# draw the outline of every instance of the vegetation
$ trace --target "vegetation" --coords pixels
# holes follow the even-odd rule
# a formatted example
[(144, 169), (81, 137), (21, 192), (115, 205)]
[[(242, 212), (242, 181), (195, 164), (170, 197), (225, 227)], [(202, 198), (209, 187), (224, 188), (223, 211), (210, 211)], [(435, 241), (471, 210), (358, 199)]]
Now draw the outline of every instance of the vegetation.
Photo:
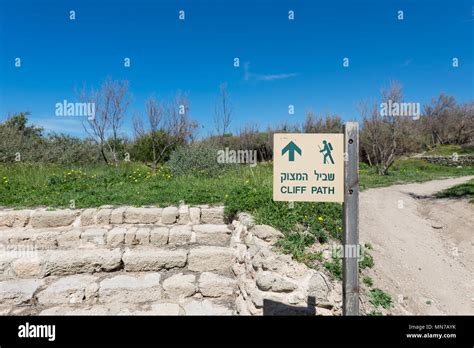
[(364, 276), (362, 280), (363, 280), (363, 283), (369, 287), (372, 287), (373, 285), (373, 279), (369, 276)]
[(376, 307), (376, 308), (380, 306), (384, 308), (384, 309), (388, 309), (392, 307), (392, 305), (393, 305), (391, 296), (382, 290), (377, 288), (373, 289), (371, 289), (369, 295), (369, 301), (372, 305)]
[[(254, 215), (257, 223), (270, 225), (284, 232), (285, 236), (277, 244), (283, 251), (310, 265), (322, 259), (322, 255), (306, 252), (307, 248), (316, 242), (326, 243), (333, 239), (341, 239), (342, 227), (342, 206), (335, 203), (299, 203), (273, 202), (272, 195), (273, 134), (277, 132), (338, 133), (342, 131), (343, 120), (335, 114), (317, 115), (310, 112), (302, 124), (271, 125), (265, 131), (254, 125), (244, 125), (234, 134), (229, 133), (233, 112), (226, 83), (221, 85), (219, 98), (215, 108), (215, 132), (198, 141), (196, 134), (199, 125), (190, 118), (187, 94), (178, 91), (172, 100), (159, 100), (152, 96), (146, 102), (143, 114), (134, 118), (134, 137), (130, 139), (121, 133), (121, 125), (126, 116), (131, 97), (127, 81), (117, 81), (107, 78), (98, 89), (80, 92), (81, 101), (95, 103), (95, 117), (85, 121), (84, 126), (88, 138), (82, 139), (62, 134), (43, 134), (44, 129), (28, 122), (28, 113), (24, 112), (9, 116), (0, 126), (0, 205), (22, 207), (47, 206), (51, 208), (72, 207), (81, 208), (105, 205), (176, 205), (183, 201), (189, 204), (226, 204), (225, 213), (230, 220), (240, 212), (248, 212)], [(360, 108), (362, 119), (360, 133), (360, 190), (400, 183), (415, 182), (466, 175), (474, 175), (474, 167), (452, 167), (433, 164), (414, 159), (400, 159), (405, 155), (426, 150), (430, 154), (474, 153), (473, 102), (460, 104), (452, 97), (441, 95), (428, 105), (418, 121), (410, 118), (382, 115), (377, 104), (362, 103)], [(256, 152), (259, 164), (253, 167), (236, 164), (218, 163), (218, 152), (226, 149)], [(392, 82), (388, 88), (381, 91), (382, 102), (400, 102), (404, 99), (401, 86)], [(472, 196), (472, 183), (440, 192), (439, 197)], [(340, 259), (332, 259), (323, 264), (337, 279), (342, 276)], [(373, 259), (367, 252), (359, 268), (373, 267)]]
[(334, 255), (330, 258), (332, 259), (323, 263), (324, 267), (328, 270), (333, 277), (339, 280), (342, 280), (342, 275), (343, 277), (342, 270), (342, 259)]
[(186, 147), (184, 146), (179, 147), (172, 153), (168, 162), (167, 163), (173, 173), (181, 176), (190, 175), (204, 177), (215, 177), (221, 175), (230, 168), (233, 164), (221, 164), (216, 159), (219, 148), (215, 145), (207, 143), (196, 143)]
[(452, 187), (437, 193), (435, 197), (442, 198), (459, 198), (463, 197), (470, 198), (470, 203), (474, 203), (474, 179), (465, 183), (458, 185)]
[(474, 145), (469, 144), (463, 145), (465, 146), (452, 144), (453, 145), (439, 145), (425, 152), (424, 155), (429, 156), (453, 156), (453, 154), (463, 155), (468, 154), (474, 154)]
[(474, 174), (474, 166), (468, 166), (460, 168), (449, 166), (444, 166), (414, 159), (407, 159), (405, 160), (399, 160), (394, 163), (388, 175), (381, 176), (377, 174), (376, 170), (364, 163), (360, 164), (359, 168), (360, 188), (363, 190), (370, 188), (387, 186), (395, 184), (399, 184), (415, 182), (422, 182), (450, 177), (454, 177), (472, 175)]

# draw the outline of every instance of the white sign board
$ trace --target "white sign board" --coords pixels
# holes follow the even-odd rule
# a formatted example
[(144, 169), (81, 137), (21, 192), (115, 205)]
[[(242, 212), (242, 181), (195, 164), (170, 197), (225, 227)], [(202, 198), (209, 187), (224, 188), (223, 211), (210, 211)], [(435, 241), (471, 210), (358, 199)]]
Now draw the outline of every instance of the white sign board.
[(273, 182), (273, 201), (287, 201), (326, 202), (344, 202), (344, 134), (338, 134), (283, 133), (284, 134), (274, 134), (274, 159)]

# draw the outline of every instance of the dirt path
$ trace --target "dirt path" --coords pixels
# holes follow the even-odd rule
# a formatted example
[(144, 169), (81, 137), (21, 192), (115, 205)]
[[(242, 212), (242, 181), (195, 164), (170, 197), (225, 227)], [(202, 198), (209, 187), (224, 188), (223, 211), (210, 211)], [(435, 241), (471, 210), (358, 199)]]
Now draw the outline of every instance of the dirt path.
[(467, 199), (436, 199), (430, 196), (441, 190), (467, 181), (474, 176), (451, 179), (439, 180), (418, 184), (397, 185), (384, 188), (370, 189), (360, 194), (360, 240), (362, 244), (368, 242), (375, 248), (371, 251), (376, 265), (368, 273), (374, 280), (374, 286), (382, 289), (391, 294), (395, 304), (392, 314), (474, 314), (474, 204), (470, 204)]

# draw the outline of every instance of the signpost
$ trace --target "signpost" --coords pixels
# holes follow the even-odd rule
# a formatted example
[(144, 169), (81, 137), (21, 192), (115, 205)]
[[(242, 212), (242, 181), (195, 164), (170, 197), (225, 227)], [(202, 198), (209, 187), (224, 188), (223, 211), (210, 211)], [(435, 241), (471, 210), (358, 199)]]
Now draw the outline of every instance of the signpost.
[(274, 162), (273, 197), (274, 201), (300, 201), (343, 202), (344, 196), (344, 143), (342, 134), (299, 134), (287, 133), (274, 135)]
[(344, 134), (280, 133), (274, 134), (274, 161), (273, 184), (273, 201), (334, 202), (343, 203), (343, 314), (348, 315), (359, 315), (358, 258), (359, 254), (358, 233), (358, 124), (354, 122), (345, 123)]

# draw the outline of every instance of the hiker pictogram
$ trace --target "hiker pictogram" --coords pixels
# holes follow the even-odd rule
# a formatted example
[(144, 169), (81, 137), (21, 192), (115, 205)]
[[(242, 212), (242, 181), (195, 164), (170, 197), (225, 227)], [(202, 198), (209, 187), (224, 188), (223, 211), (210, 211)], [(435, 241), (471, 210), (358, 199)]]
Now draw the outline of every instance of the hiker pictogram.
[(326, 164), (328, 159), (330, 160), (333, 165), (334, 163), (334, 161), (332, 156), (331, 153), (333, 150), (333, 148), (330, 142), (328, 142), (325, 140), (323, 140), (323, 149), (322, 149), (318, 146), (320, 149), (320, 153), (323, 153), (324, 155), (324, 164)]

